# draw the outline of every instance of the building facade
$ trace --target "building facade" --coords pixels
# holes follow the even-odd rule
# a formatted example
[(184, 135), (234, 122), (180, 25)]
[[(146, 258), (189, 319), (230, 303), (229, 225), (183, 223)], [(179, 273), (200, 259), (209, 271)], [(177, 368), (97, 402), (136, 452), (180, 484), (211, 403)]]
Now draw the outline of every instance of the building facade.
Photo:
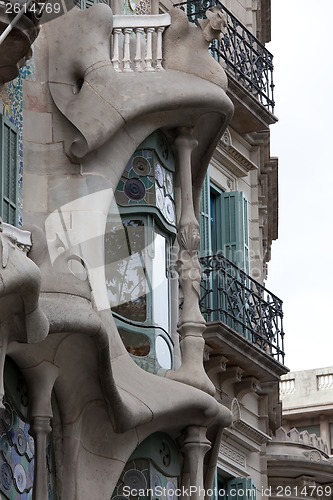
[(270, 156), (269, 127), (275, 123), (272, 55), (264, 48), (270, 37), (270, 1), (179, 2), (131, 1), (106, 4), (83, 2), (55, 4), (44, 10), (32, 60), (16, 59), (15, 68), (24, 63), (16, 79), (2, 85), (1, 284), (2, 385), (1, 494), (4, 498), (67, 499), (155, 498), (161, 500), (180, 496), (248, 499), (274, 496), (277, 473), (270, 466), (282, 432), (278, 381), (285, 372), (282, 301), (264, 287), (272, 242), (277, 238), (278, 208), (278, 161)]
[(332, 420), (332, 367), (288, 373), (281, 378), (280, 393), (283, 407), (282, 426), (277, 432), (268, 449), (268, 461), (271, 480), (271, 485), (279, 484), (281, 488), (289, 491), (292, 496), (299, 498), (312, 492), (311, 496), (331, 498), (332, 494)]

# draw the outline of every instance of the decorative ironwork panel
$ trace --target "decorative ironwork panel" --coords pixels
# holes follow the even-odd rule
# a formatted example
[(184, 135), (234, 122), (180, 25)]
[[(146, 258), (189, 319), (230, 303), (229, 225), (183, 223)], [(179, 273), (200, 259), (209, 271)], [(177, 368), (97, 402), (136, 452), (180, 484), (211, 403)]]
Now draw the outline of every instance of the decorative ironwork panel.
[(283, 338), (284, 340), (282, 301), (264, 287), (227, 259), (221, 254), (199, 258), (202, 266), (201, 297), (201, 310), (207, 321), (220, 321), (234, 330), (260, 349), (280, 362), (284, 363), (284, 351)]
[(199, 19), (206, 18), (205, 13), (207, 9), (216, 6), (220, 7), (226, 18), (227, 24), (225, 32), (222, 35), (220, 42), (216, 40), (213, 41), (210, 48), (212, 54), (215, 59), (220, 62), (224, 61), (226, 71), (232, 76), (271, 113), (274, 113), (273, 56), (245, 26), (218, 0), (195, 0), (177, 4), (177, 6), (186, 11), (190, 21), (195, 23)]

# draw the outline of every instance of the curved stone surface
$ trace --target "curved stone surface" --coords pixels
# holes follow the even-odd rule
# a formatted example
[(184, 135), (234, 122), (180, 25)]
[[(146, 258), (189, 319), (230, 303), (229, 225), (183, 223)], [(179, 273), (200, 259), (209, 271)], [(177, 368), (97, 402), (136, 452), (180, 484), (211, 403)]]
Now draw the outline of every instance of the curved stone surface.
[[(12, 80), (16, 78), (20, 68), (32, 55), (31, 46), (38, 34), (38, 29), (36, 26), (27, 16), (23, 15), (4, 41), (0, 46), (0, 83), (4, 83)], [(3, 33), (9, 24), (10, 20), (8, 15), (4, 12), (8, 4), (6, 3), (0, 7), (0, 33)]]
[[(189, 190), (198, 189), (212, 152), (231, 116), (233, 108), (222, 87), (212, 78), (168, 68), (164, 71), (141, 73), (116, 73), (110, 62), (110, 37), (112, 25), (112, 13), (108, 6), (99, 4), (85, 11), (74, 10), (44, 26), (46, 36), (40, 42), (47, 45), (49, 56), (49, 74), (46, 78), (52, 98), (48, 100), (47, 112), (52, 118), (52, 139), (59, 144), (59, 158), (50, 164), (48, 152), (55, 149), (45, 141), (39, 150), (44, 160), (46, 175), (32, 163), (29, 167), (30, 182), (42, 178), (47, 200), (45, 212), (26, 208), (30, 221), (37, 222), (43, 229), (32, 229), (33, 248), (30, 255), (42, 272), (42, 306), (50, 324), (50, 335), (39, 345), (21, 347), (13, 342), (8, 350), (31, 383), (45, 370), (44, 379), (49, 381), (42, 390), (42, 404), (31, 403), (45, 423), (51, 414), (49, 396), (53, 385), (57, 404), (53, 424), (58, 431), (62, 445), (57, 448), (56, 453), (62, 476), (63, 495), (71, 499), (109, 499), (124, 465), (137, 445), (149, 435), (157, 431), (165, 431), (175, 438), (183, 438), (188, 429), (200, 428), (197, 441), (192, 443), (198, 457), (202, 457), (209, 445), (204, 435), (213, 442), (222, 428), (231, 424), (231, 412), (204, 391), (181, 382), (147, 373), (135, 364), (124, 347), (112, 316), (106, 291), (104, 269), (104, 236), (107, 217), (117, 184), (127, 162), (139, 144), (154, 131), (162, 128), (174, 140), (181, 127), (187, 127), (197, 145), (186, 168)], [(205, 456), (205, 476), (209, 477), (216, 463), (217, 444)], [(81, 263), (82, 278), (70, 272), (68, 264), (71, 259)], [(67, 173), (68, 156), (81, 165), (74, 174), (72, 169)], [(192, 49), (204, 38), (200, 27), (194, 40)], [(179, 50), (187, 52), (190, 41), (189, 36), (184, 49), (179, 43)], [(211, 57), (206, 49), (205, 58), (210, 65)], [(191, 343), (192, 329), (186, 339)], [(191, 371), (193, 363), (189, 363), (186, 372)], [(203, 340), (198, 334), (194, 341)], [(202, 484), (202, 477), (196, 480)]]

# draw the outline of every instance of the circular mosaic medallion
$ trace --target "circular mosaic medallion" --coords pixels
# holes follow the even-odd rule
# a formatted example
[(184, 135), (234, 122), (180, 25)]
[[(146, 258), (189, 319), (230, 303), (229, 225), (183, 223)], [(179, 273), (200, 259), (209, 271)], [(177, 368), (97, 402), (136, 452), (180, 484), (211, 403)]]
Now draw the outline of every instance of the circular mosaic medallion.
[(139, 200), (143, 199), (146, 193), (146, 190), (144, 185), (141, 180), (137, 179), (130, 179), (126, 181), (126, 182), (124, 190), (125, 193), (128, 197), (129, 198), (133, 200)]
[(7, 435), (3, 435), (1, 438), (0, 442), (0, 446), (1, 452), (5, 460), (8, 461), (10, 460), (11, 450), (11, 448)]
[(129, 6), (132, 11), (135, 11), (136, 9), (136, 0), (128, 0)]
[(166, 189), (169, 195), (173, 195), (173, 181), (172, 174), (169, 172), (167, 172), (166, 175)]
[(0, 417), (2, 426), (3, 426), (8, 430), (12, 426), (13, 422), (13, 413), (11, 409), (5, 401), (4, 406), (4, 408), (1, 408), (0, 411)]
[(158, 188), (156, 188), (156, 204), (157, 208), (158, 208), (162, 211), (163, 211), (164, 203), (164, 195), (162, 189)]
[(172, 224), (176, 223), (175, 222), (175, 213), (173, 203), (170, 198), (167, 197), (164, 202), (165, 204), (165, 214), (168, 221), (169, 222)]
[(124, 486), (128, 486), (129, 488), (134, 490), (135, 489), (137, 490), (142, 489), (146, 489), (147, 485), (146, 483), (146, 479), (144, 475), (141, 471), (135, 469), (131, 469), (127, 471), (126, 471), (123, 478)]
[(17, 488), (20, 493), (23, 493), (26, 487), (27, 481), (26, 474), (25, 470), (21, 464), (17, 464), (14, 469), (14, 477), (16, 485)]
[(155, 488), (158, 488), (162, 486), (161, 478), (159, 474), (157, 473), (153, 473), (152, 476), (151, 483), (151, 487), (153, 491), (155, 496), (157, 496), (155, 492)]
[(29, 474), (31, 482), (33, 483), (34, 477), (34, 463), (33, 459), (30, 463), (29, 461)]
[(150, 171), (151, 170), (149, 161), (146, 158), (142, 157), (135, 157), (132, 161), (133, 168), (135, 172), (139, 175), (149, 175)]
[(164, 175), (163, 170), (160, 164), (158, 162), (155, 166), (155, 177), (159, 186), (162, 187), (164, 183)]
[(1, 483), (4, 489), (6, 490), (10, 490), (12, 483), (12, 472), (10, 467), (8, 464), (4, 463), (5, 464), (2, 464), (0, 472), (1, 479)]
[(24, 455), (26, 451), (27, 447), (27, 441), (24, 432), (21, 428), (19, 428), (16, 430), (15, 437), (15, 445), (19, 454), (22, 455)]
[(31, 455), (33, 456), (35, 452), (34, 438), (30, 435), (28, 437), (28, 445)]
[(166, 486), (167, 496), (167, 500), (173, 500), (175, 497), (175, 485), (172, 481), (168, 481)]

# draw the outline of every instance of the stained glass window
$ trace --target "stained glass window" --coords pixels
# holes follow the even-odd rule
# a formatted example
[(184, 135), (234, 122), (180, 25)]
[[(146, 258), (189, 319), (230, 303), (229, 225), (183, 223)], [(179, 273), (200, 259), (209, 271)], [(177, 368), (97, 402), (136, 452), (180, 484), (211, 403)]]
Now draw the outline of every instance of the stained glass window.
[(179, 482), (181, 462), (181, 454), (177, 447), (171, 438), (166, 434), (158, 432), (150, 436), (142, 442), (132, 455), (126, 465), (117, 484), (112, 496), (112, 500), (124, 500), (124, 496), (131, 500), (170, 500), (176, 497), (176, 492), (179, 487)]
[[(109, 301), (125, 346), (139, 366), (154, 373), (158, 372), (160, 368), (172, 369), (172, 343), (169, 332), (170, 328), (170, 296), (168, 270), (169, 264), (168, 253), (176, 231), (176, 222), (174, 192), (174, 179), (175, 161), (169, 144), (164, 134), (160, 131), (156, 131), (143, 142), (134, 153), (128, 162), (119, 181), (115, 194), (117, 209), (111, 208), (108, 219), (105, 240), (105, 264), (106, 284)], [(143, 336), (141, 332), (143, 326), (147, 328)]]

